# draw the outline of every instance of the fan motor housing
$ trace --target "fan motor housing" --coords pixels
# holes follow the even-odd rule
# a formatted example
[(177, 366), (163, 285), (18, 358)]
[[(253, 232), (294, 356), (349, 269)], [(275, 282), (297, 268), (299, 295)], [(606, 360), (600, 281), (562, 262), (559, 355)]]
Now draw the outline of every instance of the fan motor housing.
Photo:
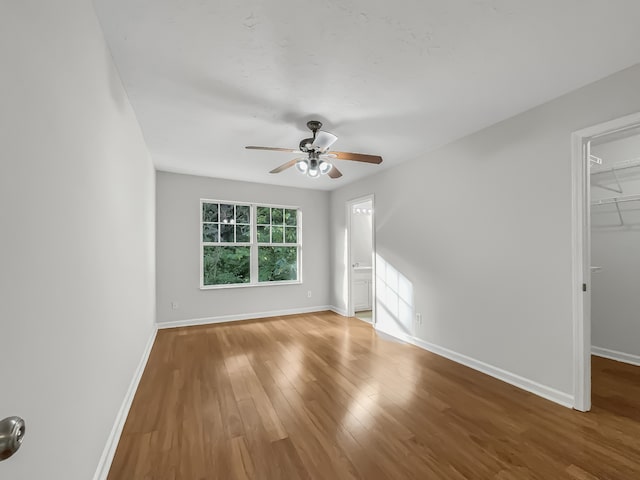
[(314, 140), (314, 138), (307, 138), (300, 141), (299, 147), (301, 151), (308, 152), (309, 150), (307, 147), (307, 145), (313, 144)]

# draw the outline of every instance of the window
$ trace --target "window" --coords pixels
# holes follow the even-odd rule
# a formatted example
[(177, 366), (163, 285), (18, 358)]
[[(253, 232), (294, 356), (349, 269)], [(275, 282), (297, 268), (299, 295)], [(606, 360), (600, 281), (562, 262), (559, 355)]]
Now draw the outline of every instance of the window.
[(294, 207), (250, 204), (209, 200), (201, 200), (201, 288), (213, 288), (225, 286), (237, 286), (282, 283), (294, 283), (300, 281), (300, 210)]
[(276, 207), (258, 206), (257, 211), (258, 270), (258, 282), (283, 281), (297, 281), (298, 263), (298, 233), (297, 210), (293, 209)]

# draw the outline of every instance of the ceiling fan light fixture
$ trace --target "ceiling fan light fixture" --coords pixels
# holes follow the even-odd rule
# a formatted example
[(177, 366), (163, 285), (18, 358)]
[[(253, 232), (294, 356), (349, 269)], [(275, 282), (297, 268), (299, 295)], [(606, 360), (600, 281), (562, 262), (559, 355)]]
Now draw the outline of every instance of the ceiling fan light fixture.
[(319, 168), (320, 172), (322, 175), (326, 174), (332, 169), (333, 165), (330, 163), (326, 161), (322, 160), (320, 160), (319, 164)]
[(315, 158), (311, 158), (309, 161), (309, 167), (307, 173), (308, 176), (312, 178), (316, 178), (320, 175), (320, 171), (318, 162)]
[(308, 163), (306, 159), (301, 159), (297, 161), (295, 165), (297, 170), (302, 173), (306, 173), (309, 169), (309, 167)]

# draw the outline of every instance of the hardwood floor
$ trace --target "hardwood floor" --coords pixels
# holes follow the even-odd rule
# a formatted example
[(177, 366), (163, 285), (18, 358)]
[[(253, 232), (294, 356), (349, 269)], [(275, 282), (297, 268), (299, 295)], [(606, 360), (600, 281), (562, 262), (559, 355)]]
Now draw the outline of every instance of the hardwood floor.
[(270, 319), (159, 331), (112, 465), (109, 480), (168, 479), (177, 480), (234, 479), (382, 479), (540, 479), (548, 480), (639, 479), (640, 475), (640, 368), (594, 358), (594, 409), (588, 415), (569, 410), (453, 362), (408, 345), (381, 339), (369, 325), (328, 312)]
[(592, 397), (593, 409), (596, 414), (602, 411), (618, 416), (621, 421), (626, 420), (640, 425), (640, 367), (619, 362), (599, 357), (592, 356)]

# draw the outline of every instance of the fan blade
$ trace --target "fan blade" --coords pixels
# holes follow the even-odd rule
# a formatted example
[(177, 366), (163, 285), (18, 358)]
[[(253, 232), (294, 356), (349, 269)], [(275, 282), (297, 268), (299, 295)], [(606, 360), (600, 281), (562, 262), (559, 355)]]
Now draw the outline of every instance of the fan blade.
[(342, 174), (334, 165), (331, 170), (326, 174), (333, 179), (336, 179), (342, 176)]
[(379, 164), (383, 161), (382, 157), (373, 155), (363, 154), (358, 153), (342, 152), (332, 151), (328, 154), (334, 154), (337, 159), (344, 160), (349, 160), (362, 162), (375, 164)]
[(315, 139), (312, 146), (318, 148), (320, 152), (326, 151), (331, 145), (337, 141), (337, 137), (330, 133), (322, 131), (318, 131)]
[(274, 174), (279, 173), (295, 165), (298, 160), (297, 158), (292, 160), (291, 160), (270, 171), (269, 173)]
[(291, 149), (275, 147), (271, 147), (251, 146), (247, 146), (244, 148), (249, 149), (263, 150), (274, 151), (278, 151), (294, 153), (300, 153), (298, 149)]

